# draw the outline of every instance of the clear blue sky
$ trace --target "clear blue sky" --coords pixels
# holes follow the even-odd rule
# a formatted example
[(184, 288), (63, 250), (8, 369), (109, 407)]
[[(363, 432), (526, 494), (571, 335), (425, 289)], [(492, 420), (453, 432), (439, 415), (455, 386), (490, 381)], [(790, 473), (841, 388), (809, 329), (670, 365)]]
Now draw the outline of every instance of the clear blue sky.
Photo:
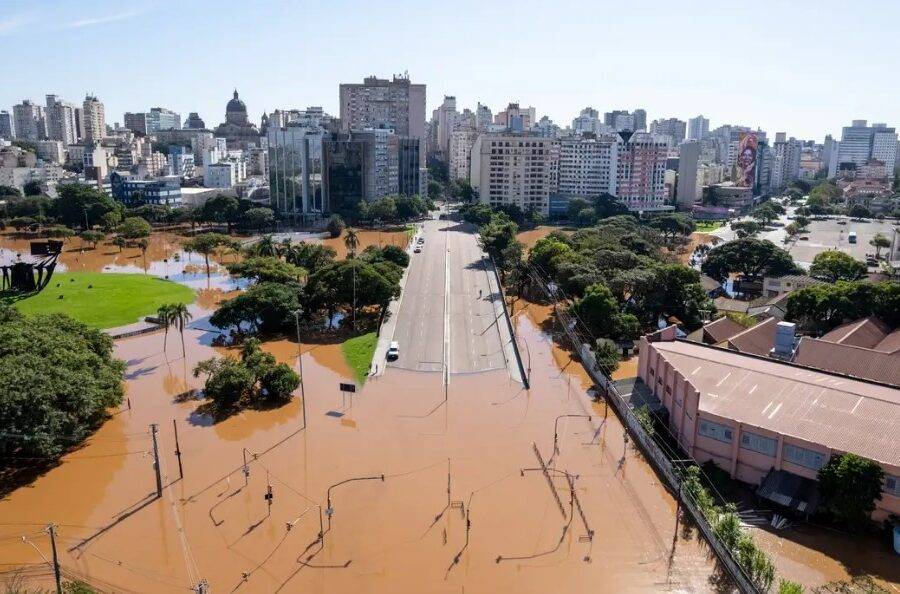
[(427, 84), (429, 115), (445, 94), (455, 94), (460, 108), (482, 101), (496, 111), (511, 101), (533, 106), (563, 126), (588, 104), (599, 110), (645, 107), (649, 120), (659, 117), (687, 118), (703, 112), (713, 124), (737, 123), (819, 140), (858, 117), (900, 126), (900, 2), (859, 0), (717, 2), (682, 0), (511, 2), (474, 1), (440, 2), (331, 1), (313, 2), (170, 0), (100, 1), (0, 0), (0, 110), (27, 98), (42, 102), (48, 92), (79, 103), (88, 90), (105, 102), (108, 122), (122, 121), (122, 113), (160, 105), (186, 114), (197, 110), (210, 127), (224, 120), (224, 106), (236, 86), (256, 122), (263, 110), (320, 105), (337, 116), (338, 83), (360, 81), (366, 75), (408, 71), (414, 81)]

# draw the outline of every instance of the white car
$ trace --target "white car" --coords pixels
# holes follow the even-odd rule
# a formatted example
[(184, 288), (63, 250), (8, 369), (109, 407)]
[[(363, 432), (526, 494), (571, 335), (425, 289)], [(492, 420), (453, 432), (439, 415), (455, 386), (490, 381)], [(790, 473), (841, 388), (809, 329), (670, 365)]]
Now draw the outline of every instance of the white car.
[(386, 355), (387, 361), (393, 361), (399, 358), (399, 343), (396, 341), (392, 341), (389, 345)]

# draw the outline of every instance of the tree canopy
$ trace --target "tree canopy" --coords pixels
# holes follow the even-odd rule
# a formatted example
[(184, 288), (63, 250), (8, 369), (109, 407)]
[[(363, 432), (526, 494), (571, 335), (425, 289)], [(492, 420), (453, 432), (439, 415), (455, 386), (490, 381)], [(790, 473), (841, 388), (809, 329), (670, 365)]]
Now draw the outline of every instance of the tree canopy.
[(122, 207), (114, 199), (101, 190), (82, 184), (71, 183), (58, 186), (59, 197), (52, 202), (50, 213), (60, 223), (70, 227), (84, 227), (86, 211), (89, 225), (99, 223), (103, 216), (110, 212), (121, 213)]
[(722, 282), (726, 280), (731, 273), (739, 273), (749, 277), (774, 276), (782, 276), (788, 274), (797, 274), (803, 272), (793, 261), (788, 253), (769, 241), (749, 237), (724, 243), (709, 250), (706, 259), (701, 267), (703, 273)]
[(871, 512), (875, 510), (875, 501), (882, 498), (884, 471), (877, 462), (849, 453), (833, 455), (825, 465), (818, 472), (818, 485), (824, 506), (836, 520), (854, 529), (860, 528), (868, 522)]
[(250, 279), (257, 282), (299, 283), (304, 279), (307, 273), (303, 268), (287, 262), (277, 257), (251, 257), (240, 262), (226, 264), (227, 268), (232, 275)]
[(811, 276), (830, 282), (841, 280), (846, 281), (855, 281), (867, 275), (867, 268), (865, 264), (857, 260), (848, 254), (837, 250), (829, 250), (815, 255), (809, 271)]
[(122, 402), (124, 364), (112, 358), (112, 341), (109, 336), (61, 314), (24, 316), (12, 308), (0, 306), (0, 377), (4, 378), (5, 389), (0, 391), (0, 425), (7, 436), (0, 438), (0, 461), (13, 462), (12, 456), (57, 456), (80, 442), (106, 418), (106, 410)]
[(786, 319), (818, 331), (826, 332), (843, 323), (870, 316), (876, 316), (892, 328), (900, 327), (900, 283), (892, 281), (873, 283), (866, 281), (838, 281), (832, 284), (820, 284), (807, 287), (793, 292), (788, 297)]

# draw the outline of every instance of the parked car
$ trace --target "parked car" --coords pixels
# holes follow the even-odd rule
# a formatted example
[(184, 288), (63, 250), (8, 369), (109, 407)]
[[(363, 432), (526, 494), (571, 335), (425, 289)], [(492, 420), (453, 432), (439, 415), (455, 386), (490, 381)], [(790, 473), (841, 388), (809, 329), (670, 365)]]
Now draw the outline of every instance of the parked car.
[(421, 246), (416, 246), (414, 249), (414, 253), (421, 253), (422, 251), (422, 250)]

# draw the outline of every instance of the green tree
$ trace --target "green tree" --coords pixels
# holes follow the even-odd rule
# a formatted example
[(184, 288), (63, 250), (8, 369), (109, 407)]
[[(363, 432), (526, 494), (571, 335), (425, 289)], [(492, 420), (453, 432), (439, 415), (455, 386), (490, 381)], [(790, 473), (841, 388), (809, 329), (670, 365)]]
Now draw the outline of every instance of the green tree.
[(52, 225), (44, 229), (43, 233), (46, 237), (65, 240), (74, 236), (76, 234), (71, 229), (63, 225)]
[(127, 240), (122, 236), (116, 236), (112, 241), (113, 245), (118, 246), (120, 254), (122, 252), (123, 248), (127, 246)]
[(123, 220), (119, 211), (110, 211), (103, 214), (100, 218), (100, 224), (104, 231), (109, 232), (114, 231)]
[(305, 242), (290, 245), (284, 252), (284, 256), (286, 261), (311, 273), (315, 272), (333, 263), (336, 257), (336, 252), (334, 248), (327, 246)]
[(253, 285), (237, 296), (222, 303), (210, 318), (210, 323), (220, 328), (243, 327), (249, 326), (252, 330), (266, 334), (271, 334), (290, 330), (293, 326), (293, 312), (301, 308), (299, 285), (261, 282)]
[(186, 351), (184, 337), (184, 331), (187, 325), (193, 317), (189, 311), (187, 305), (183, 303), (172, 303), (169, 308), (167, 321), (178, 329), (181, 339), (183, 358), (186, 357)]
[(271, 208), (263, 207), (251, 208), (244, 212), (242, 218), (246, 225), (252, 229), (260, 231), (266, 228), (271, 228), (275, 222), (275, 217), (274, 212)]
[(604, 338), (599, 338), (596, 342), (594, 350), (595, 358), (597, 364), (605, 375), (610, 376), (615, 372), (619, 365), (620, 357), (620, 352), (616, 344), (611, 340)]
[(766, 226), (770, 225), (775, 220), (778, 218), (778, 213), (771, 202), (767, 201), (754, 208), (751, 212), (751, 216), (762, 224)]
[(841, 280), (846, 281), (855, 281), (867, 275), (867, 268), (865, 264), (857, 260), (848, 254), (835, 250), (829, 250), (815, 255), (809, 272), (811, 276), (830, 282)]
[(872, 215), (870, 210), (865, 206), (861, 204), (855, 204), (850, 208), (848, 213), (850, 217), (856, 219), (860, 219), (871, 218)]
[(17, 188), (12, 186), (4, 185), (0, 185), (0, 197), (6, 198), (13, 197), (22, 197), (22, 192)]
[(332, 238), (339, 238), (345, 227), (343, 219), (337, 214), (332, 214), (327, 221), (326, 228)]
[(111, 197), (101, 190), (82, 184), (62, 184), (58, 188), (59, 197), (52, 202), (51, 215), (60, 223), (70, 227), (83, 226), (86, 214), (89, 221), (100, 221), (103, 216), (110, 212), (119, 212), (122, 208)]
[(140, 238), (149, 237), (152, 231), (152, 227), (147, 221), (140, 217), (129, 217), (124, 219), (118, 228), (118, 232), (129, 241), (133, 241)]
[(203, 220), (209, 222), (222, 224), (226, 224), (227, 231), (230, 235), (232, 224), (237, 221), (241, 213), (240, 202), (234, 197), (219, 194), (209, 199), (203, 204), (200, 215)]
[(597, 219), (596, 214), (594, 209), (590, 207), (587, 207), (578, 212), (577, 216), (575, 217), (574, 221), (578, 226), (582, 227), (586, 227), (594, 224)]
[(163, 351), (167, 360), (167, 338), (169, 329), (172, 324), (171, 318), (172, 304), (164, 304), (158, 307), (156, 317), (160, 325), (164, 326), (164, 346)]
[(255, 378), (250, 370), (240, 362), (230, 357), (221, 357), (208, 359), (198, 363), (193, 370), (194, 377), (198, 377), (202, 374), (206, 374), (204, 386), (204, 396), (223, 408), (232, 408), (242, 400), (250, 398), (254, 388)]
[(25, 196), (36, 196), (42, 193), (41, 183), (37, 181), (28, 181), (23, 186), (23, 192)]
[(796, 274), (802, 272), (796, 265), (787, 252), (779, 248), (769, 241), (752, 238), (744, 238), (720, 244), (709, 251), (700, 269), (706, 274), (722, 282), (726, 280), (730, 273), (739, 273), (749, 277), (772, 276), (783, 276), (787, 274)]
[(731, 228), (736, 234), (738, 238), (754, 237), (757, 234), (762, 230), (762, 225), (755, 221), (746, 220), (742, 221), (731, 222)]
[(112, 357), (113, 342), (109, 336), (61, 314), (24, 316), (11, 307), (0, 306), (0, 377), (4, 378), (4, 389), (0, 390), (0, 426), (6, 435), (0, 441), (0, 466), (14, 465), (16, 457), (56, 457), (88, 436), (107, 416), (107, 410), (122, 403), (125, 365)]
[(818, 485), (824, 506), (836, 520), (853, 529), (860, 528), (868, 523), (871, 512), (875, 510), (875, 500), (881, 500), (885, 470), (877, 462), (849, 453), (833, 455), (818, 473)]
[(285, 363), (280, 363), (272, 366), (263, 373), (260, 378), (260, 386), (265, 392), (269, 400), (274, 401), (287, 401), (292, 398), (292, 394), (298, 387), (300, 382), (299, 375)]
[(92, 249), (96, 249), (98, 243), (102, 241), (106, 238), (106, 234), (101, 231), (97, 230), (84, 230), (80, 234), (81, 239), (86, 242), (91, 244)]
[(880, 258), (880, 254), (881, 250), (886, 248), (890, 248), (891, 244), (891, 240), (883, 234), (879, 232), (875, 234), (869, 242), (869, 245), (875, 247), (876, 251), (876, 258)]
[(592, 204), (587, 200), (578, 197), (569, 199), (567, 206), (567, 217), (569, 221), (576, 222), (578, 219), (580, 213), (587, 208), (592, 208)]
[(227, 264), (226, 267), (232, 275), (250, 279), (256, 282), (299, 283), (306, 275), (306, 271), (302, 268), (282, 260), (277, 257), (251, 257), (240, 262)]
[(462, 215), (464, 221), (473, 225), (476, 227), (480, 227), (490, 222), (494, 216), (493, 210), (487, 204), (475, 203), (462, 210)]
[(778, 594), (804, 594), (804, 589), (802, 585), (798, 583), (788, 580), (782, 578), (779, 582)]
[(573, 312), (577, 317), (587, 328), (594, 337), (609, 337), (613, 334), (614, 320), (619, 313), (619, 305), (609, 288), (605, 285), (597, 283), (587, 288), (583, 297), (575, 302), (572, 308)]
[(648, 223), (651, 228), (657, 229), (670, 244), (674, 243), (678, 236), (687, 237), (696, 229), (696, 225), (692, 219), (680, 213), (674, 213), (654, 217)]
[(517, 224), (505, 217), (498, 217), (489, 223), (483, 226), (479, 230), (479, 244), (484, 251), (490, 255), (494, 260), (501, 272), (505, 270), (504, 251), (511, 245), (517, 241), (516, 237), (518, 230)]
[(207, 276), (210, 276), (209, 256), (214, 253), (220, 247), (234, 245), (234, 242), (228, 236), (217, 233), (205, 233), (196, 236), (183, 243), (183, 249), (188, 252), (198, 253), (204, 255)]

